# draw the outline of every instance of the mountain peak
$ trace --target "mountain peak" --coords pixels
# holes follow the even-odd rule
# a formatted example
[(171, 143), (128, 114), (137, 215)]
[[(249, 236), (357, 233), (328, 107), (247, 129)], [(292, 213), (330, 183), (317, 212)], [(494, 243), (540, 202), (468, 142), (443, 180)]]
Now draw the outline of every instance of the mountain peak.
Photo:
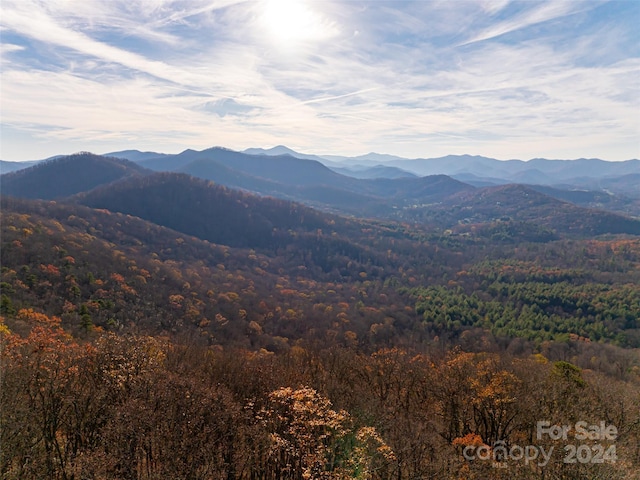
[(300, 154), (286, 146), (282, 145), (278, 145), (267, 149), (259, 148), (250, 148), (243, 151), (243, 153), (254, 155), (266, 155), (270, 156), (287, 155), (296, 157), (301, 155)]

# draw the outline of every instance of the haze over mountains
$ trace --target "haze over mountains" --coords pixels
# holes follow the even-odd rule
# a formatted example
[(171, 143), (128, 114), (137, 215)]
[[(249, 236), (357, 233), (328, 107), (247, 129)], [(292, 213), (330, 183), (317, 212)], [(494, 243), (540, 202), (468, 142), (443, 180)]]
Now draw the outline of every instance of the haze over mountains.
[[(283, 146), (268, 150), (252, 149), (244, 153), (216, 147), (201, 151), (188, 150), (176, 155), (129, 150), (102, 156), (86, 153), (50, 159), (0, 177), (3, 194), (26, 198), (57, 199), (74, 196), (73, 201), (156, 220), (150, 212), (164, 213), (174, 211), (183, 226), (177, 230), (192, 234), (187, 225), (190, 212), (201, 210), (193, 205), (214, 205), (223, 197), (232, 203), (233, 191), (212, 193), (213, 186), (188, 180), (189, 176), (211, 181), (216, 184), (250, 193), (298, 202), (330, 212), (363, 217), (416, 222), (463, 235), (480, 224), (491, 235), (544, 240), (559, 235), (640, 234), (640, 194), (637, 189), (640, 161), (608, 162), (594, 159), (569, 161), (550, 160), (502, 161), (481, 157), (463, 156), (411, 160), (385, 157), (386, 165), (375, 163), (381, 159), (378, 154), (343, 160), (340, 164), (311, 155), (301, 155)], [(234, 218), (267, 226), (272, 224), (256, 217), (240, 215)], [(205, 234), (200, 237), (216, 242), (221, 239)], [(541, 180), (528, 186), (524, 180), (534, 178)], [(166, 197), (159, 194), (158, 189), (165, 189)], [(216, 208), (223, 217), (227, 210)], [(154, 198), (155, 205), (148, 204), (148, 198)], [(146, 194), (153, 184), (154, 192)], [(553, 178), (556, 186), (548, 185)]]
[(420, 176), (442, 174), (461, 177), (472, 182), (487, 182), (495, 184), (516, 183), (555, 185), (566, 181), (565, 185), (576, 184), (587, 184), (586, 179), (593, 179), (605, 177), (617, 177), (640, 172), (640, 160), (634, 159), (621, 162), (610, 162), (598, 159), (556, 160), (543, 159), (521, 160), (508, 160), (504, 161), (486, 157), (470, 155), (450, 155), (443, 157), (410, 159), (389, 155), (373, 153), (356, 157), (320, 156), (301, 154), (283, 146), (279, 146), (271, 149), (247, 149), (244, 153), (267, 155), (271, 156), (287, 154), (298, 158), (318, 160), (331, 168), (342, 168), (359, 170), (365, 167), (371, 168), (382, 165), (399, 169)]
[[(83, 271), (78, 275), (91, 291), (87, 301), (106, 302), (91, 276), (118, 266), (108, 282), (117, 284), (121, 275), (145, 296), (141, 302), (126, 288), (111, 300), (119, 307), (100, 316), (100, 326), (134, 324), (178, 332), (183, 331), (183, 316), (170, 298), (185, 297), (179, 288), (201, 284), (197, 297), (209, 298), (220, 288), (243, 293), (243, 303), (236, 305), (235, 295), (219, 294), (222, 303), (211, 302), (205, 319), (233, 316), (234, 326), (213, 325), (194, 317), (191, 322), (213, 333), (218, 342), (245, 342), (250, 320), (237, 311), (258, 312), (253, 302), (260, 297), (294, 312), (289, 317), (307, 319), (294, 325), (283, 321), (277, 310), (257, 344), (276, 351), (281, 338), (297, 339), (300, 335), (312, 335), (333, 316), (315, 313), (323, 301), (309, 301), (310, 290), (331, 291), (344, 282), (354, 289), (346, 298), (358, 313), (357, 338), (373, 335), (370, 322), (383, 325), (394, 317), (399, 323), (390, 330), (411, 336), (417, 327), (413, 294), (406, 287), (443, 285), (428, 295), (445, 296), (454, 313), (457, 304), (476, 300), (459, 299), (458, 282), (464, 283), (468, 296), (475, 292), (490, 303), (463, 307), (474, 314), (449, 315), (430, 326), (437, 335), (459, 335), (467, 328), (488, 328), (501, 335), (535, 340), (563, 338), (570, 333), (596, 340), (603, 338), (625, 345), (639, 345), (637, 316), (619, 305), (635, 304), (636, 289), (627, 286), (634, 265), (639, 233), (638, 200), (612, 192), (571, 190), (540, 185), (508, 184), (478, 187), (443, 174), (389, 178), (359, 178), (339, 173), (313, 158), (299, 158), (289, 155), (259, 155), (214, 148), (171, 155), (120, 151), (138, 161), (83, 153), (51, 159), (1, 176), (4, 262), (20, 274), (7, 274), (15, 291), (2, 302), (7, 312), (38, 303), (57, 316), (66, 306), (51, 300), (48, 287), (62, 270), (71, 271), (75, 261)], [(534, 282), (536, 311), (517, 305), (517, 315), (495, 314), (508, 320), (484, 325), (488, 310), (513, 298), (500, 293), (508, 286), (486, 290), (485, 280), (503, 270), (503, 259), (520, 259), (526, 280)], [(136, 257), (146, 272), (156, 269), (156, 259), (163, 258), (172, 273), (159, 273), (151, 286), (143, 275), (132, 275), (122, 253)], [(617, 293), (602, 305), (577, 307), (584, 295), (571, 289), (589, 289), (595, 281), (598, 291), (607, 292), (613, 282)], [(560, 317), (547, 289), (561, 288), (564, 307)], [(554, 269), (566, 256), (565, 271), (559, 277)], [(62, 281), (60, 296), (76, 290)], [(540, 162), (562, 171), (566, 163)], [(544, 263), (549, 271), (541, 276), (535, 266)], [(204, 312), (202, 300), (193, 300), (193, 308)], [(587, 175), (607, 166), (596, 162)], [(292, 304), (289, 297), (296, 288), (301, 293)], [(616, 295), (633, 298), (619, 304)], [(599, 273), (583, 285), (590, 271)], [(227, 268), (237, 269), (235, 276), (224, 273)], [(254, 287), (262, 292), (258, 298), (251, 293)], [(632, 169), (633, 162), (616, 170)], [(365, 306), (367, 297), (375, 311)]]
[[(601, 190), (612, 188), (636, 195), (638, 177), (625, 178), (630, 175), (640, 175), (640, 160), (634, 159), (618, 162), (611, 162), (598, 159), (554, 160), (537, 158), (526, 161), (520, 160), (499, 160), (475, 155), (450, 155), (443, 157), (410, 159), (389, 155), (373, 153), (354, 157), (327, 155), (323, 156), (300, 153), (281, 145), (269, 149), (251, 148), (238, 152), (219, 147), (198, 151), (189, 149), (176, 155), (147, 151), (129, 150), (106, 153), (105, 156), (121, 158), (143, 164), (148, 168), (161, 171), (177, 171), (197, 159), (213, 159), (222, 163), (230, 161), (239, 162), (241, 158), (260, 156), (276, 157), (289, 156), (300, 159), (316, 161), (339, 173), (358, 178), (389, 178), (443, 174), (451, 176), (468, 183), (480, 186), (518, 183), (553, 186), (564, 188), (577, 187)], [(16, 162), (0, 161), (2, 174), (31, 166), (44, 160), (35, 160), (27, 162)], [(50, 160), (62, 156), (58, 155), (45, 160)]]

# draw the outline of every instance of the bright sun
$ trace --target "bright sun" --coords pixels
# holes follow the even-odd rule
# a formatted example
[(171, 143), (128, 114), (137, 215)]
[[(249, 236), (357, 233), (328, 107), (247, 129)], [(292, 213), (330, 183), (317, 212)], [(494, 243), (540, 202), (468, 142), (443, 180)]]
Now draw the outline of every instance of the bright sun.
[(291, 43), (314, 40), (318, 40), (332, 35), (331, 25), (327, 25), (321, 16), (310, 8), (303, 0), (267, 0), (265, 4), (264, 15), (264, 19), (265, 25), (270, 34), (271, 38), (278, 42), (286, 45)]

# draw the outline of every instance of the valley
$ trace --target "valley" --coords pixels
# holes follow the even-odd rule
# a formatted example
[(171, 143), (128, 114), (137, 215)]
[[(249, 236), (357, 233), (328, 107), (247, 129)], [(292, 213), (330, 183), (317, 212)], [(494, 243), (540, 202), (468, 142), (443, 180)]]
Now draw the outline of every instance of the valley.
[[(52, 159), (1, 176), (2, 266), (3, 417), (3, 453), (0, 469), (7, 478), (74, 478), (75, 473), (100, 472), (96, 478), (153, 478), (152, 474), (189, 478), (351, 478), (366, 470), (369, 478), (461, 478), (506, 478), (488, 462), (466, 462), (461, 452), (469, 445), (493, 445), (504, 438), (523, 443), (542, 416), (564, 423), (577, 417), (594, 424), (605, 418), (622, 432), (616, 444), (619, 461), (566, 466), (560, 456), (547, 466), (510, 464), (508, 473), (523, 478), (628, 478), (638, 464), (640, 368), (640, 224), (629, 195), (510, 183), (478, 186), (445, 175), (400, 174), (399, 165), (377, 170), (379, 174), (344, 175), (313, 159), (245, 153), (216, 148), (174, 156), (128, 151), (129, 159), (83, 153)], [(121, 444), (123, 438), (147, 439), (145, 444)], [(183, 476), (192, 467), (201, 472)]]

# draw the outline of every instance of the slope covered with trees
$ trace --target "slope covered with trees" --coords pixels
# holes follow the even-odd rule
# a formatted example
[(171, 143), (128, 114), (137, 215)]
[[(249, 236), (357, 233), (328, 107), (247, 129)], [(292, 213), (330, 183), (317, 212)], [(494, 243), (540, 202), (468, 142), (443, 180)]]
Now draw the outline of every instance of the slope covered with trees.
[(125, 178), (135, 176), (140, 176), (150, 173), (143, 168), (129, 161), (121, 159), (95, 155), (88, 152), (84, 152), (39, 163), (31, 167), (0, 176), (0, 185), (3, 195), (11, 195), (26, 198), (53, 199), (65, 197)]
[(326, 228), (331, 220), (318, 212), (302, 205), (269, 198), (262, 198), (247, 194), (182, 174), (160, 173), (142, 178), (135, 178), (79, 195), (75, 200), (87, 206), (134, 215), (160, 225), (213, 242), (233, 246), (262, 246), (273, 245), (277, 240), (278, 233), (301, 228), (306, 231)]
[[(453, 215), (456, 224), (377, 221), (331, 215), (285, 200), (253, 196), (181, 174), (165, 173), (123, 179), (63, 201), (1, 198), (0, 397), (0, 476), (9, 479), (188, 479), (423, 478), (462, 479), (634, 478), (640, 466), (640, 238), (632, 235), (590, 236), (588, 216), (579, 234), (556, 228), (549, 218), (567, 205), (518, 187), (459, 192), (462, 209), (447, 213), (446, 206), (431, 205), (429, 215)], [(539, 420), (556, 425), (613, 425), (617, 436), (602, 443), (602, 457), (594, 442), (561, 442), (535, 436)], [(529, 217), (494, 219), (487, 204), (515, 199), (510, 209), (527, 203)], [(518, 445), (551, 452), (547, 462), (503, 455)], [(450, 178), (411, 179), (419, 196), (448, 186)], [(566, 463), (570, 443), (582, 448), (575, 462)], [(473, 201), (480, 204), (475, 217), (463, 222)], [(469, 451), (490, 455), (468, 459)]]
[[(107, 328), (134, 325), (154, 333), (196, 329), (222, 343), (234, 337), (245, 346), (273, 344), (274, 337), (281, 337), (285, 348), (301, 338), (323, 338), (329, 329), (342, 343), (354, 338), (359, 345), (401, 345), (436, 337), (455, 339), (487, 330), (499, 338), (524, 338), (536, 346), (547, 340), (564, 341), (574, 338), (634, 347), (640, 346), (639, 325), (640, 241), (634, 238), (593, 241), (557, 240), (544, 243), (501, 243), (482, 235), (441, 235), (414, 227), (343, 219), (316, 212), (292, 211), (289, 203), (256, 198), (255, 215), (263, 213), (270, 222), (265, 239), (236, 230), (236, 223), (204, 217), (215, 226), (220, 243), (169, 228), (131, 216), (78, 205), (3, 199), (3, 310), (6, 315), (30, 307), (61, 317), (67, 327), (78, 328), (82, 323)], [(272, 217), (257, 207), (263, 202), (280, 213)], [(235, 193), (229, 198), (235, 202), (243, 195)], [(247, 209), (242, 203), (235, 203), (241, 213)], [(203, 185), (220, 195), (225, 192)], [(241, 243), (257, 237), (255, 244)], [(255, 335), (243, 336), (253, 328)], [(243, 229), (260, 227), (243, 224)]]
[[(640, 461), (637, 446), (640, 440), (639, 385), (632, 372), (613, 377), (581, 369), (565, 361), (549, 361), (545, 354), (515, 357), (505, 354), (395, 349), (380, 349), (369, 354), (351, 348), (295, 346), (281, 354), (209, 348), (141, 335), (100, 334), (81, 344), (61, 329), (59, 319), (23, 309), (17, 315), (25, 334), (19, 335), (0, 322), (1, 355), (2, 449), (0, 468), (3, 478), (206, 479), (402, 478), (483, 479), (600, 478), (633, 479)], [(578, 418), (587, 425), (614, 427), (617, 434), (600, 442), (603, 460), (567, 462), (565, 443), (536, 435), (539, 421), (547, 419), (558, 425), (575, 425)], [(576, 442), (592, 455), (592, 442)]]
[[(622, 214), (635, 212), (635, 200), (609, 195), (527, 187), (523, 185), (503, 185), (495, 187), (477, 188), (444, 175), (421, 177), (358, 179), (338, 174), (316, 161), (284, 156), (249, 155), (215, 147), (201, 152), (186, 151), (179, 155), (147, 160), (154, 169), (179, 171), (235, 189), (299, 202), (334, 213), (407, 222), (417, 222), (444, 230), (454, 230), (460, 233), (479, 228), (498, 239), (512, 237), (516, 240), (549, 240), (561, 236), (586, 237), (605, 234), (640, 234), (640, 219)], [(118, 211), (135, 210), (144, 217), (160, 204), (164, 196), (172, 198), (175, 205), (161, 205), (169, 213), (189, 204), (194, 216), (185, 210), (180, 230), (202, 228), (195, 215), (212, 196), (202, 191), (201, 183), (171, 173), (155, 174), (152, 181), (142, 179), (150, 172), (128, 161), (85, 153), (51, 160), (30, 168), (2, 176), (2, 187), (5, 194), (26, 198), (58, 198), (83, 193), (87, 201), (116, 202)], [(152, 204), (137, 191), (149, 190), (154, 183)], [(198, 194), (186, 192), (180, 205), (181, 189), (192, 187)], [(615, 213), (582, 206), (609, 208), (623, 213)], [(124, 206), (125, 201), (114, 197), (124, 193), (131, 204)], [(263, 218), (252, 218), (251, 221), (267, 226)], [(252, 204), (251, 196), (245, 196), (245, 203)], [(237, 220), (248, 219), (246, 211)], [(99, 186), (100, 192), (86, 193)], [(144, 213), (137, 204), (146, 204)], [(159, 212), (155, 212), (153, 221), (158, 221)], [(176, 184), (181, 177), (182, 186)]]
[(528, 225), (530, 230), (547, 231), (558, 235), (585, 238), (606, 234), (640, 234), (640, 219), (601, 210), (582, 207), (547, 195), (527, 186), (514, 184), (464, 191), (450, 197), (435, 205), (417, 206), (407, 209), (400, 214), (407, 218), (452, 229), (460, 232), (491, 227), (504, 223), (511, 224), (515, 223)]

